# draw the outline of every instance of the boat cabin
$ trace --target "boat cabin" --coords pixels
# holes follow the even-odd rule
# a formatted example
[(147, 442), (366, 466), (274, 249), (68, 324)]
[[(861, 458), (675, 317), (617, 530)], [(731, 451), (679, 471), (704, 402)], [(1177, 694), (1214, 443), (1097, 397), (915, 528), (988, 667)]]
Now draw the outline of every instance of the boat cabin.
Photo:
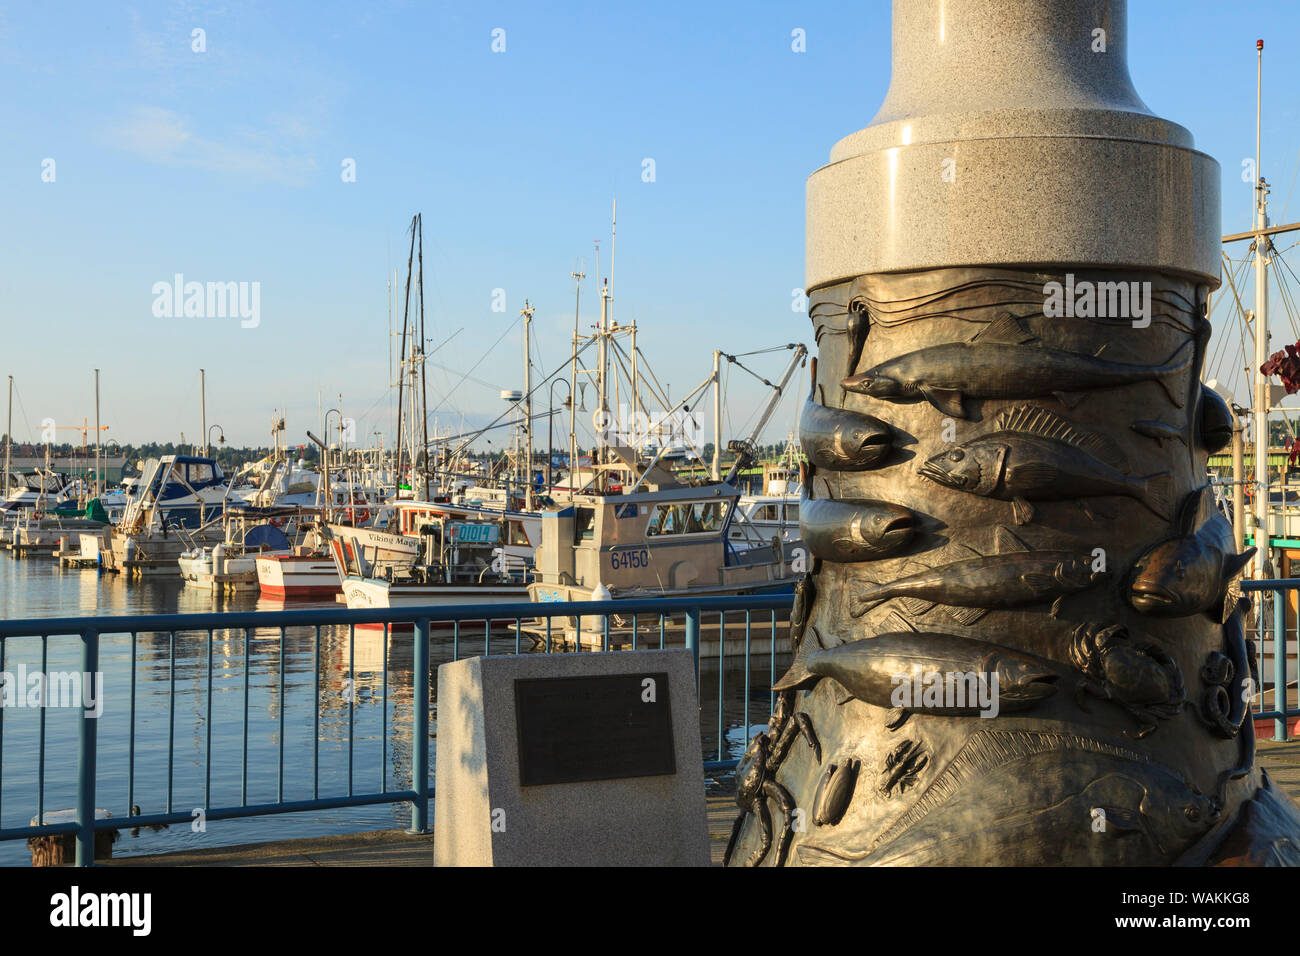
[(744, 593), (792, 584), (793, 576), (784, 566), (784, 550), (779, 538), (762, 547), (737, 550), (727, 536), (740, 495), (737, 489), (724, 481), (695, 486), (682, 484), (655, 467), (639, 479), (622, 483), (631, 489), (621, 494), (586, 493), (573, 495), (571, 506), (543, 513), (542, 543), (538, 550), (535, 577), (529, 591), (535, 601), (589, 600), (595, 592), (617, 597)]

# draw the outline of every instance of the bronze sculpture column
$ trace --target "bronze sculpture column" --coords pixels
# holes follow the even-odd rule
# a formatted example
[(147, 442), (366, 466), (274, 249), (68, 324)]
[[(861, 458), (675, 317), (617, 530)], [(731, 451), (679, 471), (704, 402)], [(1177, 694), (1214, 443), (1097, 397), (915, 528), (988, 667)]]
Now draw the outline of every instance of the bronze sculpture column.
[(814, 568), (797, 593), (791, 628), (797, 650), (766, 732), (753, 739), (738, 773), (740, 813), (728, 849), (729, 865), (1126, 864), (1300, 863), (1300, 813), (1254, 764), (1254, 734), (1246, 703), (1259, 681), (1253, 646), (1242, 630), (1246, 604), (1231, 585), (1250, 555), (1236, 553), (1230, 527), (1206, 487), (1206, 456), (1230, 442), (1231, 414), (1198, 380), (1209, 332), (1206, 299), (1219, 282), (1219, 168), (1184, 128), (1152, 115), (1131, 86), (1126, 61), (1125, 0), (894, 0), (892, 85), (873, 123), (840, 142), (808, 182), (807, 285), (819, 359), (800, 431), (808, 463), (801, 517)]

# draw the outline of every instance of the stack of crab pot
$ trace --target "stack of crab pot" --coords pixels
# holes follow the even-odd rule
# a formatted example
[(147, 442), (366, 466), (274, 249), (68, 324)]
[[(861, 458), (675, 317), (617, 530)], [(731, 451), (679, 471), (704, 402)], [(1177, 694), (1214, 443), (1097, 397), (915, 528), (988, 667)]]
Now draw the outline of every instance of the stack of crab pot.
[(1247, 703), (1258, 674), (1234, 580), (1246, 562), (1206, 487), (1206, 457), (1229, 441), (1230, 413), (1199, 381), (1209, 329), (1206, 300), (1219, 283), (1219, 168), (1182, 127), (1152, 115), (1128, 78), (1124, 0), (894, 0), (892, 83), (873, 123), (838, 143), (807, 184), (807, 286), (819, 357), (800, 432), (808, 463), (800, 530), (815, 560), (791, 613), (795, 654), (767, 729), (752, 740), (737, 774), (739, 813), (726, 854), (729, 865), (1148, 865), (1300, 863), (1300, 813), (1256, 765)]

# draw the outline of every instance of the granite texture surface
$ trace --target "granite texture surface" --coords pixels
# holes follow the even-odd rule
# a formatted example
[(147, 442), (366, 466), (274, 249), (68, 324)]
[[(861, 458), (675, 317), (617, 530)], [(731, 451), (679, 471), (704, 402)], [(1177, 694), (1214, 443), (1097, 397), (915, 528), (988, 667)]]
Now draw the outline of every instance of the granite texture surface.
[[(435, 858), (437, 865), (502, 866), (708, 866), (710, 861), (700, 741), (698, 705), (691, 652), (681, 650), (486, 657), (468, 659), (439, 666), (435, 817)], [(516, 680), (656, 673), (668, 673), (675, 774), (528, 786), (521, 786), (514, 685)]]

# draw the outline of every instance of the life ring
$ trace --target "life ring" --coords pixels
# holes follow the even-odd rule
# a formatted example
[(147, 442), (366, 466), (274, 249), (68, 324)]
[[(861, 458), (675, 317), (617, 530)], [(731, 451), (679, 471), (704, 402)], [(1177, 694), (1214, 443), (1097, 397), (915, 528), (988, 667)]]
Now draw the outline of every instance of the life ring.
[(370, 520), (370, 513), (368, 509), (364, 507), (358, 514), (357, 505), (367, 505), (365, 498), (357, 493), (353, 493), (348, 509), (351, 522), (355, 526), (360, 522), (364, 522)]
[(287, 522), (287, 518), (283, 516), (271, 517), (268, 523), (277, 528), (283, 528)]

